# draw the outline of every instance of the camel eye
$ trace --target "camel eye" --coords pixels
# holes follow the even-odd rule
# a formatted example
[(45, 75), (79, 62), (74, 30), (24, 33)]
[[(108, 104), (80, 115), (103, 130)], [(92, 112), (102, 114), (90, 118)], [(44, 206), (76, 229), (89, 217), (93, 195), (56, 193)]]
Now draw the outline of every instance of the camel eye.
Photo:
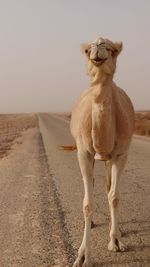
[(112, 49), (108, 48), (105, 49), (109, 52), (111, 52), (112, 57), (114, 53), (114, 51)]
[(86, 55), (88, 52), (87, 48), (85, 51)]

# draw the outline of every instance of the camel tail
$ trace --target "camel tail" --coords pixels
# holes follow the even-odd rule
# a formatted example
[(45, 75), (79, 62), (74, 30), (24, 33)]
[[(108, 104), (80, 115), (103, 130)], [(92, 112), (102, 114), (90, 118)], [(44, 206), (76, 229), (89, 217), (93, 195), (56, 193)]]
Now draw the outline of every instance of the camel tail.
[(76, 145), (71, 145), (67, 146), (59, 146), (59, 150), (64, 150), (69, 152), (73, 151), (77, 149)]

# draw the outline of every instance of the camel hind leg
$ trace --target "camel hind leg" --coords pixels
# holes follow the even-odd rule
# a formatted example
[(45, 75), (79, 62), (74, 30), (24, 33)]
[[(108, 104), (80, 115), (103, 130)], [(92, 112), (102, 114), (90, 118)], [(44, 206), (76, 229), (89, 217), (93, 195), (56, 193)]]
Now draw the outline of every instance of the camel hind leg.
[(108, 193), (110, 191), (111, 185), (111, 175), (112, 163), (109, 159), (109, 161), (105, 161), (105, 182), (106, 192)]
[(116, 160), (112, 161), (111, 174), (111, 180), (110, 189), (108, 193), (108, 199), (110, 210), (111, 219), (110, 236), (110, 241), (108, 247), (109, 250), (112, 251), (123, 251), (125, 250), (125, 246), (123, 244), (120, 240), (121, 235), (120, 232), (118, 225), (118, 218), (119, 198), (119, 183), (120, 177), (126, 162), (127, 156), (126, 154), (118, 157)]

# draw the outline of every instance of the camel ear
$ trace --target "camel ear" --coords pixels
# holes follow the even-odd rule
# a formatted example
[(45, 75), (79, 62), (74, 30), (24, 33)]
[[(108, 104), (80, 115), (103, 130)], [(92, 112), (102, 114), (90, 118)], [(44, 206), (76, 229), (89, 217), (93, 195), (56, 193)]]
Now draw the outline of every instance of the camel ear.
[(88, 54), (90, 48), (90, 44), (86, 43), (82, 43), (80, 46), (80, 49), (83, 54)]
[(121, 42), (115, 42), (114, 44), (115, 52), (114, 50), (114, 55), (118, 56), (122, 50), (123, 48), (123, 43)]

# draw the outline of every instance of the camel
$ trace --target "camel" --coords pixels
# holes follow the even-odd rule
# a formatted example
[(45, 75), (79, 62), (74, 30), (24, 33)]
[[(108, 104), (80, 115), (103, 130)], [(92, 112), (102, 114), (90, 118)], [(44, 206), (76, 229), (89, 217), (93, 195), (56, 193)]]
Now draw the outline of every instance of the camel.
[(119, 186), (120, 176), (126, 163), (128, 152), (132, 137), (134, 126), (134, 109), (131, 101), (125, 92), (113, 82), (113, 78), (116, 68), (116, 64), (117, 58), (121, 51), (123, 46), (121, 42), (113, 42), (104, 38), (97, 38), (94, 42), (81, 45), (81, 50), (86, 57), (87, 63), (88, 73), (90, 77), (90, 86), (88, 90), (83, 93), (72, 112), (70, 127), (71, 128), (71, 132), (76, 144), (78, 160), (83, 180), (85, 193), (83, 203), (83, 211), (85, 224), (83, 238), (81, 245), (78, 252), (78, 256), (73, 265), (73, 267), (90, 267), (90, 241), (92, 218), (94, 208), (93, 199), (93, 188), (94, 181), (93, 174), (95, 157), (105, 162), (106, 172), (106, 185), (111, 218), (110, 229), (110, 241), (108, 245), (108, 250), (113, 251), (124, 251), (126, 248), (121, 239), (121, 234), (119, 230), (118, 223), (119, 191)]

